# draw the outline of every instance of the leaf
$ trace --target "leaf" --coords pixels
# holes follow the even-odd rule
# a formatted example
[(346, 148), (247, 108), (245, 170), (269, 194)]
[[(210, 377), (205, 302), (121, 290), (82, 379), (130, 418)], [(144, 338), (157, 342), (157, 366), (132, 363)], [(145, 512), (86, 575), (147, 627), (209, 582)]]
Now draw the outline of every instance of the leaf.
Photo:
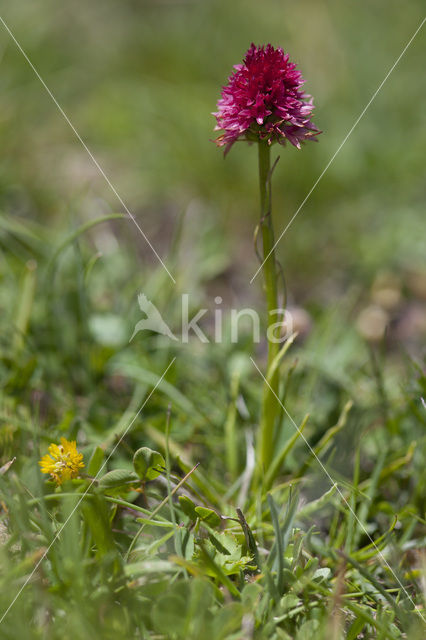
[(318, 579), (317, 580), (321, 581), (327, 579), (331, 574), (331, 569), (328, 567), (322, 567), (324, 568), (317, 569), (314, 574), (312, 578), (314, 580)]
[[(224, 546), (219, 538), (219, 537), (209, 534), (209, 539), (210, 541), (219, 553), (224, 556), (231, 556), (231, 552)], [(218, 535), (222, 535), (224, 534), (220, 534)]]
[[(234, 634), (241, 630), (242, 619), (244, 611), (240, 603), (233, 602), (227, 606), (222, 608), (215, 614), (212, 625), (212, 636), (218, 640), (225, 640), (229, 638)], [(242, 637), (239, 633), (240, 638)]]
[(133, 464), (135, 471), (141, 480), (152, 480), (159, 476), (162, 470), (165, 466), (165, 461), (163, 456), (158, 452), (146, 447), (142, 447), (135, 452), (133, 459)]
[(159, 597), (153, 606), (152, 616), (156, 629), (168, 637), (181, 637), (184, 632), (186, 619), (187, 597), (187, 588), (183, 589), (180, 582), (181, 593), (175, 591)]
[(109, 492), (124, 488), (130, 491), (131, 485), (138, 484), (140, 481), (138, 476), (134, 472), (123, 469), (116, 469), (105, 474), (99, 481), (99, 488), (106, 493)]
[(195, 511), (198, 516), (201, 520), (205, 522), (212, 527), (218, 527), (221, 522), (221, 518), (214, 510), (199, 506), (195, 507)]
[(180, 495), (178, 499), (181, 508), (185, 515), (186, 515), (193, 521), (195, 521), (197, 517), (197, 514), (195, 510), (196, 506), (191, 499), (184, 495)]
[(204, 570), (210, 574), (216, 577), (219, 581), (235, 598), (240, 599), (240, 593), (236, 586), (224, 572), (222, 568), (216, 564), (216, 563), (206, 550), (206, 549), (201, 540), (198, 542), (200, 553), (200, 558), (202, 559), (204, 566)]
[(240, 524), (242, 528), (244, 535), (246, 546), (249, 551), (252, 555), (255, 562), (258, 568), (260, 568), (260, 560), (255, 539), (251, 530), (249, 526), (241, 509), (237, 508), (236, 510)]
[(183, 539), (182, 544), (182, 548), (185, 559), (189, 560), (189, 561), (193, 559), (195, 548), (195, 537), (191, 532), (187, 531)]
[(81, 506), (81, 510), (83, 514), (86, 523), (89, 528), (99, 556), (103, 556), (110, 552), (116, 553), (116, 548), (109, 520), (107, 507), (104, 498), (98, 495), (94, 495), (92, 500), (84, 502)]
[(91, 456), (87, 467), (87, 471), (88, 475), (92, 476), (96, 476), (101, 468), (104, 458), (104, 451), (98, 445), (94, 450)]

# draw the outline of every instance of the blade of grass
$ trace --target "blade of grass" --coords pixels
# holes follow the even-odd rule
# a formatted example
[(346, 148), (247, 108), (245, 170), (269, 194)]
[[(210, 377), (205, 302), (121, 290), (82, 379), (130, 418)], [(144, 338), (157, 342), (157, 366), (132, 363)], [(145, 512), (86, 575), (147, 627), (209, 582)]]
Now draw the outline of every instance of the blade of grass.
[(279, 594), (282, 595), (283, 585), (283, 571), (284, 567), (283, 562), (284, 555), (283, 542), (281, 530), (279, 523), (278, 513), (273, 499), (271, 494), (267, 494), (267, 498), (270, 510), (271, 518), (274, 529), (275, 535), (275, 542), (277, 553), (277, 589)]
[(280, 453), (275, 457), (265, 476), (264, 483), (264, 488), (266, 491), (270, 489), (274, 480), (278, 474), (287, 456), (294, 446), (304, 429), (309, 419), (309, 414), (306, 414), (299, 428), (284, 446)]
[(356, 569), (366, 580), (370, 582), (381, 595), (385, 598), (401, 621), (402, 620), (408, 625), (407, 612), (400, 607), (396, 601), (380, 583), (371, 572), (353, 558), (340, 550), (337, 550), (337, 553)]
[(171, 414), (171, 405), (169, 404), (167, 412), (166, 425), (166, 443), (165, 450), (166, 472), (167, 486), (169, 503), (171, 520), (174, 528), (174, 540), (176, 553), (181, 556), (183, 555), (182, 548), (182, 542), (180, 529), (177, 527), (176, 520), (176, 516), (173, 502), (171, 482), (170, 476), (171, 472), (170, 452), (169, 445)]
[(351, 508), (348, 511), (346, 521), (346, 532), (345, 549), (346, 553), (350, 553), (353, 549), (354, 532), (357, 525), (356, 518), (356, 490), (358, 487), (359, 482), (360, 460), (360, 445), (358, 445), (355, 455), (353, 479), (353, 489), (350, 494), (349, 503)]
[(238, 473), (238, 453), (236, 431), (237, 401), (239, 389), (240, 377), (240, 370), (239, 369), (232, 371), (230, 386), (230, 400), (224, 429), (225, 437), (225, 444), (227, 468), (232, 479), (235, 479)]
[(98, 224), (116, 219), (122, 219), (126, 218), (125, 214), (118, 213), (114, 214), (109, 214), (87, 222), (82, 225), (66, 237), (64, 241), (61, 242), (50, 259), (47, 266), (46, 272), (49, 273), (60, 254), (81, 235)]
[(304, 463), (296, 474), (296, 477), (304, 476), (310, 466), (320, 455), (327, 446), (333, 439), (346, 425), (348, 414), (353, 404), (352, 401), (348, 401), (345, 405), (337, 423), (332, 427), (328, 429), (313, 450), (309, 455)]
[(383, 449), (380, 453), (371, 477), (370, 483), (366, 492), (367, 499), (362, 501), (360, 504), (359, 510), (357, 514), (357, 525), (354, 532), (353, 541), (353, 548), (356, 549), (362, 536), (365, 532), (362, 525), (365, 523), (370, 509), (371, 504), (377, 489), (378, 483), (387, 453), (387, 449)]

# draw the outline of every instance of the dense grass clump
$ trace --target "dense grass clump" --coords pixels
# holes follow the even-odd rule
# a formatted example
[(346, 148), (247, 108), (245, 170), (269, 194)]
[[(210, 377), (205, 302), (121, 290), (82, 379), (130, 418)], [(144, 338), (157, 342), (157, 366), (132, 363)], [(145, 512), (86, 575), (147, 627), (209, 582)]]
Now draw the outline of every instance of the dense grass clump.
[[(337, 311), (319, 311), (311, 336), (290, 346), (281, 365), (287, 386), (281, 428), (276, 437), (274, 460), (261, 485), (253, 480), (253, 443), (263, 380), (249, 360), (254, 348), (250, 341), (201, 347), (197, 339), (184, 346), (156, 334), (140, 333), (128, 344), (138, 307), (128, 313), (117, 305), (115, 313), (105, 310), (109, 292), (120, 290), (132, 257), (120, 250), (109, 256), (110, 270), (93, 260), (92, 244), (97, 228), (112, 233), (111, 220), (71, 234), (69, 243), (36, 226), (23, 228), (8, 217), (2, 233), (7, 260), (3, 268), (4, 291), (18, 293), (14, 329), (3, 316), (3, 390), (1, 418), (2, 465), (0, 480), (2, 513), (1, 606), (4, 612), (23, 588), (0, 627), (3, 637), (94, 638), (132, 637), (151, 638), (198, 638), (207, 628), (210, 638), (422, 638), (422, 577), (424, 531), (423, 408), (420, 401), (426, 380), (414, 363), (394, 353), (386, 357), (347, 327), (353, 309), (348, 302)], [(76, 441), (86, 463), (80, 478), (64, 481), (59, 487), (43, 478), (36, 462), (63, 436)], [(156, 304), (163, 310), (167, 277), (159, 266)], [(178, 301), (171, 292), (167, 297), (169, 319), (179, 315)], [(124, 284), (131, 291), (137, 280)]]

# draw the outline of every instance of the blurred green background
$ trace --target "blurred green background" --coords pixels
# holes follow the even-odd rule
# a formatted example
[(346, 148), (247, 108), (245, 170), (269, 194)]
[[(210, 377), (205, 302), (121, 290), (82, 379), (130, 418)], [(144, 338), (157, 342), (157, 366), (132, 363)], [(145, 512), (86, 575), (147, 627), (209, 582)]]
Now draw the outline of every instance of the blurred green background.
[[(18, 3), (1, 2), (1, 14), (25, 51), (165, 261), (180, 212), (190, 209), (196, 226), (215, 230), (228, 247), (226, 267), (240, 274), (243, 289), (257, 267), (250, 241), (258, 210), (256, 151), (238, 144), (225, 161), (212, 143), (214, 118), (210, 115), (233, 64), (238, 63), (251, 42), (280, 44), (299, 65), (316, 105), (315, 122), (323, 132), (317, 144), (307, 144), (301, 152), (291, 148), (275, 150), (282, 156), (274, 177), (274, 213), (277, 231), (283, 229), (417, 27), (424, 13), (423, 1), (362, 3), (353, 1), (224, 1), (136, 0), (59, 3), (52, 0), (22, 0)], [(425, 246), (420, 230), (426, 190), (425, 171), (426, 125), (424, 69), (426, 33), (422, 30), (308, 201), (279, 247), (291, 290), (305, 299), (333, 297), (356, 281), (368, 284), (378, 270), (402, 271), (419, 269)], [(0, 167), (0, 205), (3, 213), (59, 229), (122, 208), (2, 25), (0, 31), (1, 80), (0, 105), (1, 162)], [(156, 261), (145, 242), (130, 232), (147, 265)]]
[[(26, 347), (39, 364), (26, 373), (35, 388), (49, 386), (45, 376), (55, 379), (59, 351), (70, 367), (71, 390), (86, 393), (91, 368), (99, 375), (115, 350), (125, 348), (139, 315), (135, 293), (144, 291), (165, 314), (172, 329), (180, 327), (180, 293), (189, 291), (194, 309), (221, 294), (225, 306), (262, 308), (261, 277), (248, 284), (258, 265), (253, 246), (253, 232), (258, 218), (257, 149), (244, 144), (236, 145), (226, 159), (212, 142), (216, 101), (233, 65), (240, 62), (250, 42), (280, 44), (300, 66), (316, 105), (315, 122), (323, 132), (317, 143), (308, 143), (301, 149), (274, 147), (273, 155), (281, 155), (273, 180), (273, 212), (277, 234), (285, 227), (420, 23), (423, 3), (413, 0), (402, 9), (400, 3), (318, 2), (248, 1), (78, 1), (71, 5), (48, 0), (2, 4), (1, 15), (177, 280), (175, 288), (130, 219), (99, 225), (78, 238), (72, 250), (60, 251), (45, 273), (46, 266), (67, 236), (86, 223), (123, 208), (3, 26), (0, 30), (1, 63), (0, 126), (2, 145), (0, 176), (2, 310), (4, 350), (15, 364), (21, 343), (15, 331), (30, 331)], [(426, 192), (425, 170), (426, 124), (424, 70), (426, 31), (422, 29), (278, 246), (278, 255), (286, 273), (291, 308), (303, 307), (311, 317), (301, 317), (302, 333), (314, 327), (305, 357), (336, 377), (362, 366), (368, 358), (353, 335), (363, 309), (368, 311), (361, 323), (365, 334), (377, 323), (379, 336), (385, 323), (392, 346), (417, 358), (425, 330), (426, 279), (422, 225)], [(169, 348), (146, 336), (129, 346), (130, 352), (160, 370)], [(220, 354), (214, 347), (199, 352), (209, 358), (228, 358), (226, 344)], [(108, 351), (88, 355), (94, 340)], [(312, 401), (307, 383), (301, 404)]]

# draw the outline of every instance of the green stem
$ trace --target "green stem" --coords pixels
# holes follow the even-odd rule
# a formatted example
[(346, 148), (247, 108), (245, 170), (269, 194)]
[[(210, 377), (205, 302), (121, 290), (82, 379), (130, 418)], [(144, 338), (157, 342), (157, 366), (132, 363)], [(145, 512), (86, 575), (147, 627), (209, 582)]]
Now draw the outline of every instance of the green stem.
[[(259, 177), (261, 212), (260, 224), (262, 235), (264, 265), (263, 263), (264, 286), (266, 295), (268, 318), (267, 317), (268, 339), (272, 333), (273, 327), (280, 319), (277, 312), (278, 304), (277, 278), (274, 245), (274, 236), (271, 213), (270, 178), (270, 148), (267, 143), (262, 141), (258, 143), (259, 159)], [(279, 388), (279, 371), (278, 366), (269, 381), (269, 385), (265, 383), (263, 391), (262, 416), (260, 430), (260, 455), (258, 459), (262, 473), (266, 472), (272, 460), (275, 423), (279, 408), (277, 399)], [(272, 363), (279, 352), (280, 343), (268, 340), (267, 378)]]

